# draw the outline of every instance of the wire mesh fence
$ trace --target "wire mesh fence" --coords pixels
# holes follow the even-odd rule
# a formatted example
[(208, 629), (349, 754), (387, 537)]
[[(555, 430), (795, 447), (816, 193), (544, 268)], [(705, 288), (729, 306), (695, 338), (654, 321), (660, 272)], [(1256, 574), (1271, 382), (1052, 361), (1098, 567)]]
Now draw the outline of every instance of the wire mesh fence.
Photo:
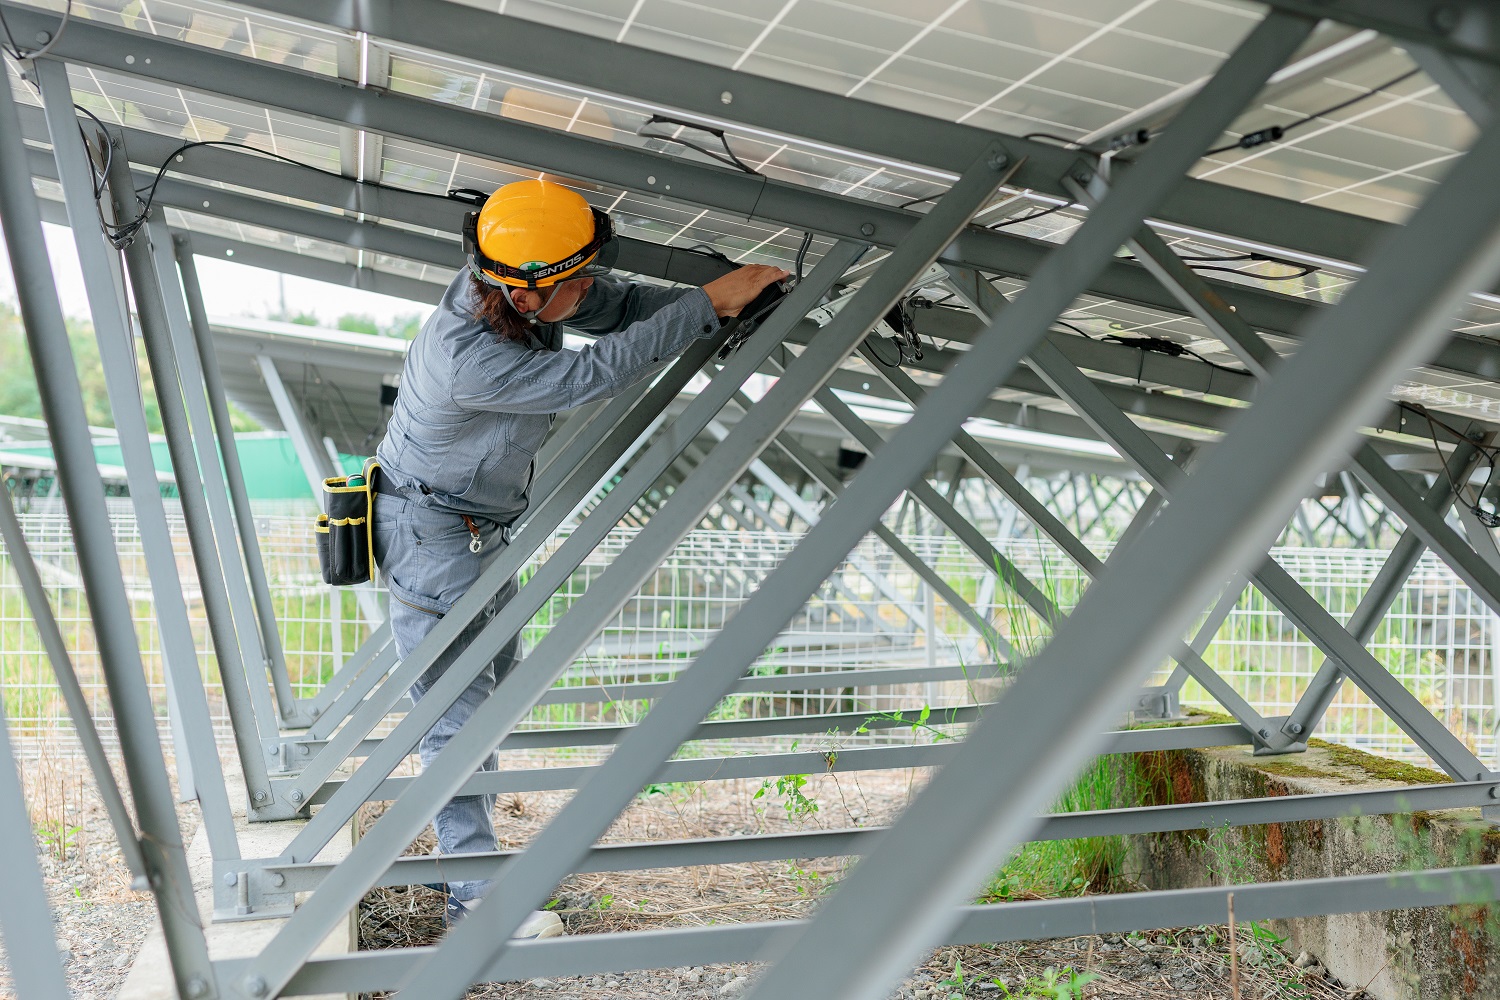
[[(1078, 602), (1087, 581), (1053, 546), (1028, 538), (1008, 538), (999, 545), (1015, 569), (985, 567), (948, 534), (903, 534), (906, 544), (993, 627), (978, 631), (875, 538), (865, 538), (756, 662), (741, 690), (721, 702), (714, 718), (760, 718), (847, 713), (877, 714), (927, 706), (937, 710), (994, 698), (1002, 681), (983, 680), (1034, 653), (1050, 632), (1042, 617), (1016, 597), (1010, 574), (1022, 574), (1064, 612)], [(561, 677), (552, 702), (534, 709), (527, 727), (632, 723), (650, 707), (649, 691), (625, 686), (667, 682), (692, 661), (801, 538), (785, 531), (697, 530), (687, 536)], [(1421, 561), (1369, 645), (1375, 656), (1485, 759), (1495, 758), (1500, 631), (1490, 610), (1440, 561), (1429, 555)], [(256, 522), (293, 689), (301, 698), (314, 695), (366, 638), (371, 629), (353, 592), (321, 584), (307, 508), (284, 504), (257, 506)], [(1257, 592), (1247, 588), (1204, 655), (1263, 714), (1285, 714), (1322, 663), (1318, 649)], [(114, 730), (66, 516), (57, 502), (37, 499), (20, 516), (94, 715), (107, 739)], [(67, 714), (5, 552), (0, 562), (0, 693), (15, 736), (51, 738), (66, 728)], [(1381, 550), (1278, 548), (1272, 554), (1341, 622), (1349, 617), (1386, 556)], [(166, 700), (160, 637), (145, 560), (129, 500), (111, 500), (111, 514), (148, 680), (166, 732)], [(1422, 762), (1422, 753), (1352, 685), (1345, 684), (1318, 735), (1384, 754)], [(221, 738), (230, 736), (216, 665), (180, 511), (168, 511), (198, 659)], [(630, 544), (638, 529), (619, 527), (606, 538), (528, 624), (522, 636), (533, 647)], [(934, 679), (885, 683), (891, 669), (925, 669)], [(523, 580), (567, 538), (559, 532), (522, 571)], [(1214, 706), (1191, 680), (1183, 691), (1183, 704)]]

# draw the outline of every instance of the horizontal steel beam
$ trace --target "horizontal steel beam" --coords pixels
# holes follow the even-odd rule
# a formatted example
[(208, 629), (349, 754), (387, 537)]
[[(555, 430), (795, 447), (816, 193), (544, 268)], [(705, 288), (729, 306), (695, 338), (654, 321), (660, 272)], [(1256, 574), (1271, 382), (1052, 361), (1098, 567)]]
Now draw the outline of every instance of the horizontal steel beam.
[[(332, 79), (96, 23), (74, 23), (53, 52), (58, 57), (193, 90), (210, 90), (235, 99), (252, 92), (264, 103), (341, 124), (349, 124), (487, 158), (587, 178), (610, 185), (677, 198), (689, 190), (695, 203), (743, 216), (889, 246), (902, 240), (921, 216), (870, 202), (762, 178), (399, 94), (353, 87)], [(1344, 253), (1323, 253), (1336, 260), (1359, 261), (1366, 246), (1388, 228), (1387, 224), (1215, 184), (1186, 181), (1172, 200), (1194, 204), (1205, 219), (1246, 224), (1269, 235), (1313, 231), (1325, 238), (1354, 226), (1361, 235), (1345, 242)], [(1028, 275), (1050, 245), (972, 226), (943, 254), (943, 260), (997, 274)], [(1028, 156), (1023, 172), (1065, 153), (1068, 163), (1045, 169), (1058, 192), (1077, 155), (1053, 147), (1006, 137), (1010, 157)], [(1297, 303), (1296, 299), (1215, 281), (1251, 325), (1274, 331), (1290, 331), (1296, 324), (1256, 314), (1240, 297)], [(1136, 290), (1159, 302), (1164, 297), (1144, 269), (1121, 262), (1104, 276), (1131, 275)], [(16, 30), (46, 30), (52, 22), (30, 8), (5, 5)], [(1294, 227), (1277, 213), (1277, 207), (1313, 213)], [(1128, 289), (1103, 287), (1097, 293), (1132, 300)], [(1122, 163), (1114, 170), (1118, 179), (1130, 172)], [(854, 102), (863, 115), (874, 106)], [(1492, 368), (1500, 373), (1500, 355)]]
[[(362, 246), (416, 261), (454, 269), (462, 263), (457, 242), (173, 179), (174, 173), (305, 199), (349, 211), (454, 233), (466, 205), (444, 197), (355, 181), (249, 153), (211, 146), (194, 149), (164, 178), (158, 196), (162, 203), (188, 211), (271, 228), (352, 247)], [(1194, 360), (1145, 351), (1125, 345), (1058, 336), (1078, 367), (1230, 398), (1249, 399), (1253, 394), (1253, 378)], [(217, 256), (232, 248), (236, 260), (301, 274), (293, 262), (314, 273), (304, 275), (434, 303), (444, 287), (392, 274), (387, 278), (352, 275), (348, 265), (284, 251), (249, 251), (222, 239), (193, 233), (195, 244)], [(1204, 279), (1252, 328), (1295, 341), (1299, 327), (1326, 305), (1234, 282)], [(681, 283), (703, 284), (722, 273), (725, 265), (701, 254), (622, 236), (619, 266), (624, 271)], [(1183, 316), (1182, 305), (1140, 264), (1120, 260), (1107, 267), (1089, 288), (1092, 294)], [(1457, 333), (1430, 364), (1435, 369), (1468, 377), (1500, 379), (1500, 347), (1486, 339)], [(1024, 279), (1038, 266), (1052, 244), (1001, 233), (987, 233), (995, 242), (987, 272)], [(920, 314), (918, 324), (921, 334), (969, 343), (981, 328), (976, 319), (961, 310), (939, 309)], [(160, 164), (181, 144), (176, 139), (127, 127), (127, 148), (137, 163)], [(47, 133), (39, 111), (22, 108), (26, 138), (45, 143)], [(920, 368), (940, 373), (957, 357), (953, 352), (933, 351)], [(33, 150), (33, 173), (56, 179), (50, 156)]]
[[(931, 744), (820, 750), (813, 752), (689, 759), (666, 762), (652, 780), (659, 783), (760, 778), (825, 771), (831, 773), (937, 766), (947, 763), (962, 741), (951, 739)], [(1131, 753), (1251, 744), (1250, 731), (1236, 724), (1125, 730), (1110, 734), (1104, 753)], [(597, 765), (479, 772), (468, 779), (457, 794), (495, 794), (579, 788), (597, 769)], [(371, 801), (391, 801), (416, 780), (412, 777), (390, 777), (381, 782), (370, 796)], [(837, 728), (818, 724), (832, 716), (807, 716), (788, 721), (804, 724), (800, 732), (826, 734)], [(307, 800), (314, 805), (326, 802), (344, 783), (339, 779), (322, 783)], [(893, 728), (905, 724), (888, 717), (864, 715), (868, 729)], [(616, 734), (607, 742), (616, 743), (630, 727), (603, 729), (599, 732)], [(514, 734), (500, 745), (505, 750), (516, 736), (533, 736), (533, 732)], [(570, 745), (579, 745), (576, 735)], [(533, 731), (545, 737), (547, 731)]]
[[(717, 122), (738, 122), (781, 135), (799, 136), (831, 145), (959, 174), (997, 134), (992, 130), (947, 121), (895, 107), (854, 99), (809, 87), (611, 41), (517, 17), (498, 18), (488, 12), (445, 0), (375, 0), (356, 4), (331, 0), (251, 0), (251, 6), (464, 58), (647, 103), (645, 110), (676, 109)], [(1338, 260), (1359, 262), (1389, 225), (1378, 221), (1188, 177), (1153, 214), (1160, 220)], [(1016, 186), (1070, 198), (1060, 180), (1075, 167), (1079, 153), (1055, 145), (1006, 135), (1002, 138), (1011, 153), (1026, 160), (1011, 182)], [(1320, 0), (1306, 0), (1314, 18), (1335, 17)], [(1131, 165), (1119, 162), (1113, 169), (1117, 178), (1127, 175)]]
[(1500, 64), (1500, 9), (1487, 0), (1402, 0), (1398, 4), (1386, 0), (1264, 0), (1268, 6), (1288, 12), (1329, 19), (1360, 28), (1372, 29), (1398, 40), (1419, 43), (1493, 64)]
[[(1232, 895), (1236, 917), (1243, 922), (1484, 902), (1500, 897), (1500, 867), (1470, 867), (1095, 896), (962, 907), (956, 928), (944, 938), (947, 944), (977, 944), (1055, 939), (1096, 934), (1221, 923)], [(577, 936), (515, 945), (482, 974), (485, 982), (508, 982), (537, 978), (754, 961), (783, 950), (809, 927), (806, 919)], [(414, 965), (432, 958), (436, 946), (311, 959), (291, 979), (280, 996), (391, 990), (401, 986)], [(216, 972), (228, 982), (252, 972), (254, 958), (216, 961)]]
[[(1055, 814), (1043, 818), (1031, 839), (1035, 842), (1197, 830), (1487, 806), (1500, 780), (1365, 791), (1282, 796), (1222, 802), (1188, 803)], [(885, 827), (862, 828), (605, 845), (592, 850), (579, 874), (860, 855), (871, 849)], [(497, 863), (506, 864), (522, 852), (502, 851), (471, 855), (407, 857), (396, 860), (376, 884), (387, 886), (491, 877)], [(293, 893), (316, 890), (333, 863), (286, 864), (273, 862), (258, 868), (251, 878), (255, 903), (288, 904)]]

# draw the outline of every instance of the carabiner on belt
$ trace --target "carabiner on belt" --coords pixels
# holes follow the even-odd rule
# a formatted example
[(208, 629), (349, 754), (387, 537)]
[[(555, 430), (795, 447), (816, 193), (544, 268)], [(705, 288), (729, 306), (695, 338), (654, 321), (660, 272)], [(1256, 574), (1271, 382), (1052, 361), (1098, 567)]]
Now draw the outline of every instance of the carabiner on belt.
[(478, 527), (470, 516), (466, 514), (460, 514), (469, 531), (471, 538), (469, 546), (469, 551), (476, 554), (480, 552), (483, 546)]

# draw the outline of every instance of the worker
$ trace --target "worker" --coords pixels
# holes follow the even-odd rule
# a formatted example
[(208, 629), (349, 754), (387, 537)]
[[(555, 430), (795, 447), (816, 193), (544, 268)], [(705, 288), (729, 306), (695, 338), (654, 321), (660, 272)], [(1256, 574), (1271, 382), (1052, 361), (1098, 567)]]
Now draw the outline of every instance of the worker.
[[(528, 507), (534, 459), (558, 412), (616, 395), (659, 372), (694, 340), (710, 336), (771, 283), (789, 276), (782, 268), (753, 264), (730, 272), (699, 288), (669, 289), (609, 276), (618, 249), (610, 218), (569, 188), (546, 180), (527, 180), (501, 186), (464, 223), (468, 265), (455, 277), (407, 352), (398, 396), (380, 446), (373, 534), (374, 553), (390, 593), (390, 628), (398, 653), (406, 658), (507, 546), (510, 528)], [(434, 818), (442, 854), (495, 851), (494, 794), (456, 796)], [(514, 637), (420, 741), (420, 758), (426, 768), (518, 660), (519, 637)], [(411, 687), (411, 698), (418, 702), (518, 589), (513, 577)], [(490, 887), (485, 879), (447, 882), (446, 921), (450, 926), (463, 917)], [(538, 911), (519, 929), (517, 937), (550, 937), (564, 932), (557, 914)], [(563, 326), (601, 336), (577, 351), (563, 348)], [(499, 755), (493, 750), (481, 769), (496, 770)]]

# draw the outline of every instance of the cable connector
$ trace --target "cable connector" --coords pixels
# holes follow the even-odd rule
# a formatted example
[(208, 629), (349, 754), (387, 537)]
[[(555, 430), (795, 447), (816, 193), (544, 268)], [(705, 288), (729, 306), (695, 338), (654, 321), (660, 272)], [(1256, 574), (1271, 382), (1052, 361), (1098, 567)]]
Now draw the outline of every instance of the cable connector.
[(1278, 141), (1283, 137), (1285, 130), (1283, 126), (1277, 125), (1243, 135), (1236, 144), (1237, 148), (1250, 149), (1268, 143)]
[(1108, 150), (1114, 152), (1146, 144), (1152, 139), (1152, 132), (1146, 128), (1141, 128), (1117, 135), (1109, 141)]

